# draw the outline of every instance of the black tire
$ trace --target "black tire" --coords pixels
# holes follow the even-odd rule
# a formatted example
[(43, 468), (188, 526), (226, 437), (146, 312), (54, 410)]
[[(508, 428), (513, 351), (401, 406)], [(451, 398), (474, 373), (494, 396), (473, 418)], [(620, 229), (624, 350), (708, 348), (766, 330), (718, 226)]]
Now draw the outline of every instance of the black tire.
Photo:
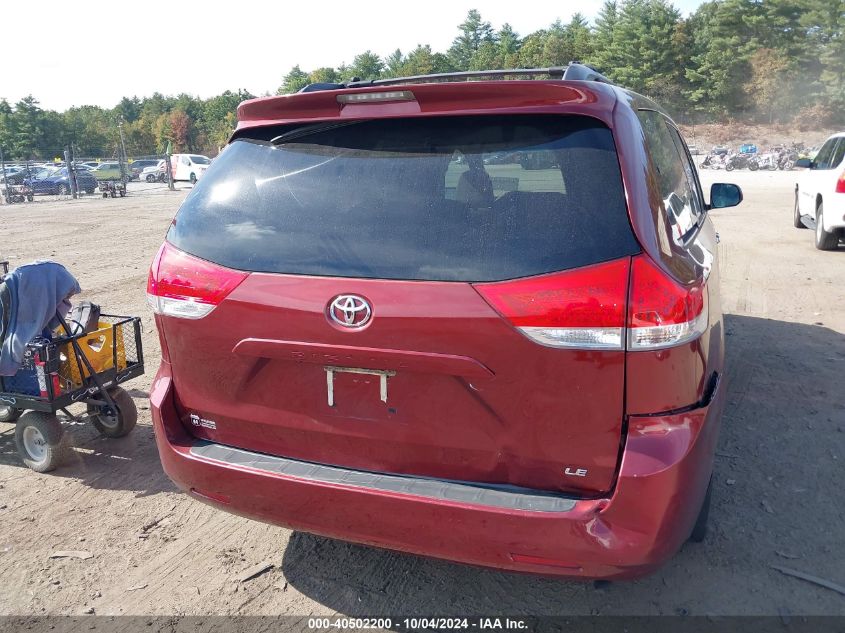
[(30, 411), (20, 417), (16, 424), (15, 435), (15, 441), (18, 452), (26, 466), (37, 472), (50, 472), (62, 464), (70, 451), (70, 447), (60, 422), (56, 416), (43, 412)]
[(707, 532), (707, 527), (711, 503), (712, 491), (712, 477), (710, 478), (707, 489), (700, 511), (689, 538), (690, 542), (699, 543), (704, 542)]
[(730, 163), (729, 163), (725, 165), (725, 170), (729, 172), (734, 170), (734, 165)]
[(823, 225), (823, 205), (821, 202), (817, 208), (816, 217), (815, 245), (818, 250), (833, 250), (837, 248), (838, 244), (838, 235), (835, 233), (830, 233), (824, 230)]
[(93, 194), (95, 190), (94, 188), (86, 188), (85, 191), (86, 194), (89, 195)]
[(759, 165), (755, 162), (751, 162), (750, 164), (749, 162), (749, 169), (752, 171), (756, 171), (759, 169)]
[(118, 387), (108, 392), (117, 407), (117, 411), (111, 410), (108, 406), (88, 405), (88, 412), (93, 415), (92, 422), (96, 429), (103, 435), (110, 438), (118, 438), (128, 435), (136, 425), (137, 419), (137, 409), (133, 400), (126, 390)]
[(793, 215), (793, 219), (794, 227), (800, 229), (805, 229), (806, 227), (801, 220), (801, 216), (799, 210), (798, 195), (798, 191), (796, 188), (795, 195), (794, 208)]
[(152, 183), (156, 182), (156, 176), (152, 174), (147, 174), (147, 176), (145, 178), (147, 183)]
[(68, 188), (67, 186), (63, 184), (59, 184), (57, 189), (58, 195), (63, 196), (68, 194)]
[(34, 196), (33, 194), (29, 194), (26, 196), (26, 200), (29, 202), (33, 202), (34, 200)]
[(22, 415), (23, 411), (19, 409), (6, 405), (0, 405), (0, 422), (14, 422)]
[(191, 185), (195, 185), (197, 181), (197, 177), (196, 177), (195, 173), (191, 173), (189, 177), (189, 182), (190, 180)]

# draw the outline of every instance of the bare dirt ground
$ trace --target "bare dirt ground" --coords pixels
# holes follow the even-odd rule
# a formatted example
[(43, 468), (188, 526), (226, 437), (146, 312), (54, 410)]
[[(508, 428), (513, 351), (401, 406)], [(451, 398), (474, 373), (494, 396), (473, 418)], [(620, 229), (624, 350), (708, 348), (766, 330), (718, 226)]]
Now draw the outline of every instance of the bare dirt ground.
[[(792, 173), (704, 172), (704, 182), (728, 178), (744, 186), (747, 201), (739, 208), (712, 212), (721, 237), (722, 280), (729, 360), (729, 399), (718, 448), (710, 534), (702, 545), (688, 544), (664, 569), (645, 579), (606, 587), (491, 571), (347, 544), (265, 525), (214, 510), (179, 493), (162, 472), (155, 447), (146, 396), (159, 356), (153, 322), (143, 299), (147, 268), (185, 192), (160, 191), (114, 200), (49, 201), (0, 207), (0, 252), (15, 264), (38, 258), (53, 258), (67, 265), (80, 279), (86, 296), (113, 312), (143, 315), (148, 375), (129, 384), (141, 414), (138, 428), (127, 439), (105, 440), (87, 425), (70, 428), (76, 448), (73, 463), (51, 474), (39, 475), (21, 466), (13, 445), (13, 425), (0, 424), (0, 614), (171, 614), (590, 614), (845, 614), (845, 599), (837, 593), (782, 574), (769, 567), (775, 563), (845, 584), (845, 495), (841, 482), (845, 457), (845, 409), (842, 384), (845, 373), (845, 246), (835, 253), (814, 250), (811, 232), (791, 228)], [(264, 560), (273, 563), (273, 570), (243, 584), (236, 580), (243, 571)], [(88, 560), (48, 558), (54, 550), (86, 550), (94, 556)]]

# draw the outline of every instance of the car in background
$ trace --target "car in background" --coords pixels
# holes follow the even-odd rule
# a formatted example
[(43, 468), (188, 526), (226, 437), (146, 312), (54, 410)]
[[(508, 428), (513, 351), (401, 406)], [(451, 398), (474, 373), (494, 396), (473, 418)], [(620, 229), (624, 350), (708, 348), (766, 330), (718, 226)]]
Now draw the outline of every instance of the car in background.
[[(149, 395), (156, 440), (164, 470), (187, 494), (225, 510), (296, 529), (403, 551), (509, 570), (590, 578), (630, 578), (654, 571), (688, 540), (703, 540), (711, 494), (714, 456), (726, 390), (717, 236), (708, 210), (738, 205), (742, 193), (734, 184), (713, 184), (707, 199), (678, 127), (654, 101), (614, 85), (586, 66), (571, 63), (560, 80), (524, 81), (466, 81), (463, 75), (320, 86), (305, 94), (249, 100), (238, 106), (238, 132), (184, 201), (150, 269), (147, 292), (162, 344), (162, 361)], [(489, 156), (514, 151), (528, 159), (503, 166), (489, 163)], [(513, 184), (497, 187), (497, 174), (507, 171)]]
[(759, 151), (755, 144), (746, 143), (739, 147), (738, 153), (743, 154), (755, 154)]
[(53, 168), (49, 168), (29, 166), (30, 167), (24, 167), (11, 174), (7, 173), (6, 181), (11, 185), (21, 185), (47, 176), (56, 170)]
[(727, 146), (717, 145), (712, 148), (711, 154), (718, 156), (724, 156), (728, 154), (730, 150)]
[(143, 169), (139, 175), (139, 180), (149, 183), (160, 182), (165, 182), (167, 174), (165, 166), (167, 162), (163, 159), (159, 159), (155, 165), (148, 166)]
[(119, 162), (115, 161), (111, 161), (107, 162), (102, 162), (89, 172), (97, 181), (123, 180), (123, 171)]
[(128, 164), (129, 178), (131, 180), (140, 180), (141, 173), (148, 167), (153, 166), (157, 166), (162, 159), (137, 159)]
[(189, 181), (193, 184), (200, 179), (211, 164), (211, 159), (203, 155), (189, 154), (172, 154), (171, 161), (172, 177), (174, 181)]
[[(29, 183), (35, 195), (68, 195), (71, 191), (71, 184), (68, 175), (68, 169), (63, 167), (51, 171), (41, 177), (32, 179)], [(75, 170), (75, 176), (78, 190), (87, 194), (92, 194), (95, 190), (97, 186), (97, 180), (92, 176), (90, 172), (82, 170)]]
[(702, 153), (700, 148), (698, 148), (696, 144), (692, 144), (687, 146), (691, 155), (698, 155)]
[(815, 232), (815, 247), (820, 250), (836, 250), (841, 239), (845, 239), (845, 132), (840, 132), (827, 139), (813, 159), (803, 158), (796, 160), (794, 167), (803, 169), (796, 178), (793, 223), (796, 228), (813, 228)]

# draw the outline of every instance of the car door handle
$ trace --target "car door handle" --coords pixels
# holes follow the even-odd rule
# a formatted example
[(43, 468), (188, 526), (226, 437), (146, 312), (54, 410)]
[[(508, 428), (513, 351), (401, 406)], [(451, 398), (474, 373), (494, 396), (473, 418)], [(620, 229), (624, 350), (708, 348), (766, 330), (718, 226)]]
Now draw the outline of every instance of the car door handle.
[(721, 240), (720, 239), (720, 235), (717, 231), (715, 234), (715, 239), (717, 244), (719, 244)]

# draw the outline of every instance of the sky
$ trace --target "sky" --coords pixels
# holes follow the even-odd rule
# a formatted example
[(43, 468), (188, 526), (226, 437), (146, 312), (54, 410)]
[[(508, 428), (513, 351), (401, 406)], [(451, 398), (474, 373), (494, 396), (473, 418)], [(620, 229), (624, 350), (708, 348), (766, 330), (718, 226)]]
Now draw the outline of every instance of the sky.
[[(592, 21), (603, 4), (602, 0), (514, 2), (510, 0), (463, 0), (416, 2), (405, 0), (356, 2), (329, 0), (317, 2), (263, 2), (258, 0), (134, 2), (83, 3), (54, 0), (41, 0), (37, 3), (4, 2), (0, 14), (3, 61), (0, 65), (0, 96), (12, 103), (31, 93), (40, 101), (42, 108), (60, 110), (79, 105), (115, 106), (122, 96), (189, 93), (205, 99), (225, 91), (243, 88), (257, 95), (275, 91), (290, 68), (298, 64), (305, 70), (351, 62), (354, 55), (369, 49), (384, 57), (399, 47), (406, 53), (419, 44), (430, 44), (435, 52), (448, 49), (469, 9), (476, 8), (496, 29), (508, 21), (521, 36), (547, 26), (559, 18), (565, 22), (578, 10)], [(703, 0), (674, 0), (675, 6), (688, 16)]]

